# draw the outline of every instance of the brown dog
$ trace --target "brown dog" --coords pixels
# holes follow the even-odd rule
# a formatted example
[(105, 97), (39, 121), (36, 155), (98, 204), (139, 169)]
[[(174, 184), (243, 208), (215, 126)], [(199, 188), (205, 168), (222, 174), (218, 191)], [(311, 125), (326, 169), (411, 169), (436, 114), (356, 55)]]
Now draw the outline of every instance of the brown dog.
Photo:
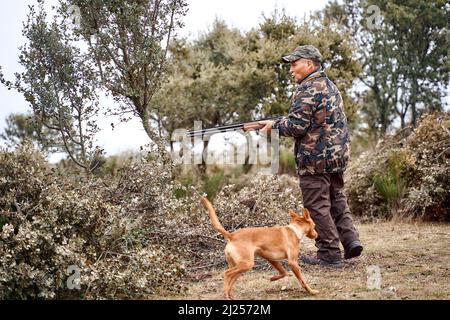
[(225, 298), (232, 299), (231, 294), (231, 290), (233, 285), (237, 279), (242, 273), (252, 269), (254, 265), (254, 256), (257, 255), (267, 260), (279, 273), (270, 278), (271, 281), (279, 280), (287, 275), (287, 272), (280, 262), (282, 260), (287, 259), (290, 267), (299, 281), (302, 287), (306, 289), (310, 294), (317, 294), (318, 291), (311, 289), (304, 279), (302, 275), (297, 261), (300, 249), (300, 240), (305, 236), (312, 239), (316, 239), (317, 235), (315, 229), (315, 225), (311, 218), (307, 209), (303, 209), (303, 216), (300, 216), (289, 208), (289, 214), (291, 218), (289, 225), (285, 226), (261, 227), (255, 227), (239, 229), (231, 233), (225, 230), (219, 221), (212, 205), (205, 196), (200, 199), (207, 209), (212, 225), (228, 242), (225, 248), (225, 256), (228, 263), (229, 267), (224, 274), (224, 290)]

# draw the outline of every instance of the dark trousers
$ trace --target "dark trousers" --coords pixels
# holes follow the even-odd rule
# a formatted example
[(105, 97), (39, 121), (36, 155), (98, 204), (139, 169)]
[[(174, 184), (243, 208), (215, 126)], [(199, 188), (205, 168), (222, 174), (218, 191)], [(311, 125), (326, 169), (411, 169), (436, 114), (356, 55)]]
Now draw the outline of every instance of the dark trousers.
[(300, 187), (302, 191), (303, 201), (304, 207), (308, 209), (312, 218), (316, 225), (316, 230), (319, 236), (316, 240), (316, 247), (318, 248), (317, 257), (329, 261), (333, 261), (341, 259), (341, 251), (339, 245), (340, 241), (345, 249), (352, 241), (359, 240), (359, 235), (354, 226), (353, 222), (347, 202), (347, 198), (343, 192), (343, 173), (332, 173), (334, 174), (300, 175)]

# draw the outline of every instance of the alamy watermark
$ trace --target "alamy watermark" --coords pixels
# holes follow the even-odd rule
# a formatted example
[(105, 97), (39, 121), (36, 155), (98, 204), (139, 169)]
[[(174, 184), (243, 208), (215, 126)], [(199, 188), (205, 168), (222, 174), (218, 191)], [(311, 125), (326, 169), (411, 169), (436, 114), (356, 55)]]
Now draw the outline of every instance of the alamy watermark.
[(381, 290), (381, 274), (380, 267), (376, 265), (371, 265), (367, 267), (367, 288), (371, 290)]
[(381, 12), (380, 8), (376, 5), (371, 5), (367, 8), (367, 12), (370, 16), (366, 18), (367, 26), (368, 29), (373, 30), (380, 29), (381, 27)]
[(67, 9), (67, 13), (69, 14), (71, 24), (75, 27), (78, 28), (82, 27), (81, 26), (81, 13), (80, 8), (76, 5), (70, 5)]
[[(205, 164), (228, 165), (238, 165), (249, 164), (254, 165), (261, 169), (259, 172), (265, 174), (277, 174), (279, 166), (279, 151), (280, 147), (278, 130), (272, 129), (270, 134), (260, 134), (256, 136), (247, 136), (247, 142), (239, 144), (228, 144), (228, 148), (220, 146), (222, 151), (219, 155), (210, 153), (207, 148), (203, 148), (204, 142), (209, 140), (210, 136), (206, 135), (202, 136), (200, 135), (193, 138), (188, 137), (186, 129), (177, 129), (172, 133), (171, 140), (174, 143), (179, 143), (179, 149), (172, 151), (172, 160), (175, 164), (194, 165)], [(194, 121), (194, 130), (201, 130), (202, 126), (202, 121)]]
[(68, 289), (73, 290), (80, 290), (81, 288), (81, 272), (80, 268), (76, 265), (71, 265), (67, 268), (66, 272), (69, 276), (66, 282), (66, 285)]

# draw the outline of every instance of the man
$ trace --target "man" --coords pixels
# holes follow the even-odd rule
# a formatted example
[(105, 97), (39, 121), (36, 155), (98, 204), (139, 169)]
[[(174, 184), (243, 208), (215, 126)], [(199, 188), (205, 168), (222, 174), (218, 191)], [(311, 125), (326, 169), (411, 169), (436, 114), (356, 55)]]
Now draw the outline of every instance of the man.
[(276, 121), (259, 121), (262, 131), (268, 132), (272, 129), (278, 129), (281, 136), (292, 136), (295, 140), (295, 146), (294, 150), (302, 193), (304, 206), (309, 210), (316, 225), (316, 230), (319, 236), (316, 240), (317, 257), (302, 257), (305, 263), (339, 268), (343, 266), (339, 241), (344, 246), (344, 258), (348, 259), (359, 256), (363, 250), (358, 233), (354, 227), (346, 197), (343, 192), (343, 175), (349, 159), (349, 135), (342, 97), (334, 83), (330, 81), (321, 69), (322, 57), (318, 49), (310, 45), (296, 47), (293, 53), (282, 58), (283, 62), (290, 63), (290, 72), (298, 84), (288, 116)]

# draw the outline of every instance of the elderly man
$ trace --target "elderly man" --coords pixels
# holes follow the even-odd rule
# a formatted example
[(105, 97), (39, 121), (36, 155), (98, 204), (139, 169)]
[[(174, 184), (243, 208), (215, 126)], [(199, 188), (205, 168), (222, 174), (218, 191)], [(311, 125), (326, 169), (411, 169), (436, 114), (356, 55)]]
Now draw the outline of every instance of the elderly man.
[(309, 210), (316, 225), (316, 230), (319, 236), (316, 240), (317, 257), (302, 256), (303, 261), (308, 264), (314, 264), (338, 268), (343, 266), (339, 242), (344, 246), (344, 258), (348, 259), (359, 256), (363, 250), (358, 233), (354, 227), (346, 197), (343, 192), (343, 175), (349, 159), (349, 135), (342, 97), (337, 87), (326, 75), (321, 69), (322, 57), (318, 49), (310, 45), (296, 47), (293, 53), (282, 58), (283, 62), (290, 63), (290, 72), (298, 84), (288, 116), (276, 121), (260, 121), (262, 131), (270, 132), (271, 129), (278, 129), (281, 136), (292, 136), (295, 140), (295, 146), (294, 150), (302, 193), (304, 206)]

